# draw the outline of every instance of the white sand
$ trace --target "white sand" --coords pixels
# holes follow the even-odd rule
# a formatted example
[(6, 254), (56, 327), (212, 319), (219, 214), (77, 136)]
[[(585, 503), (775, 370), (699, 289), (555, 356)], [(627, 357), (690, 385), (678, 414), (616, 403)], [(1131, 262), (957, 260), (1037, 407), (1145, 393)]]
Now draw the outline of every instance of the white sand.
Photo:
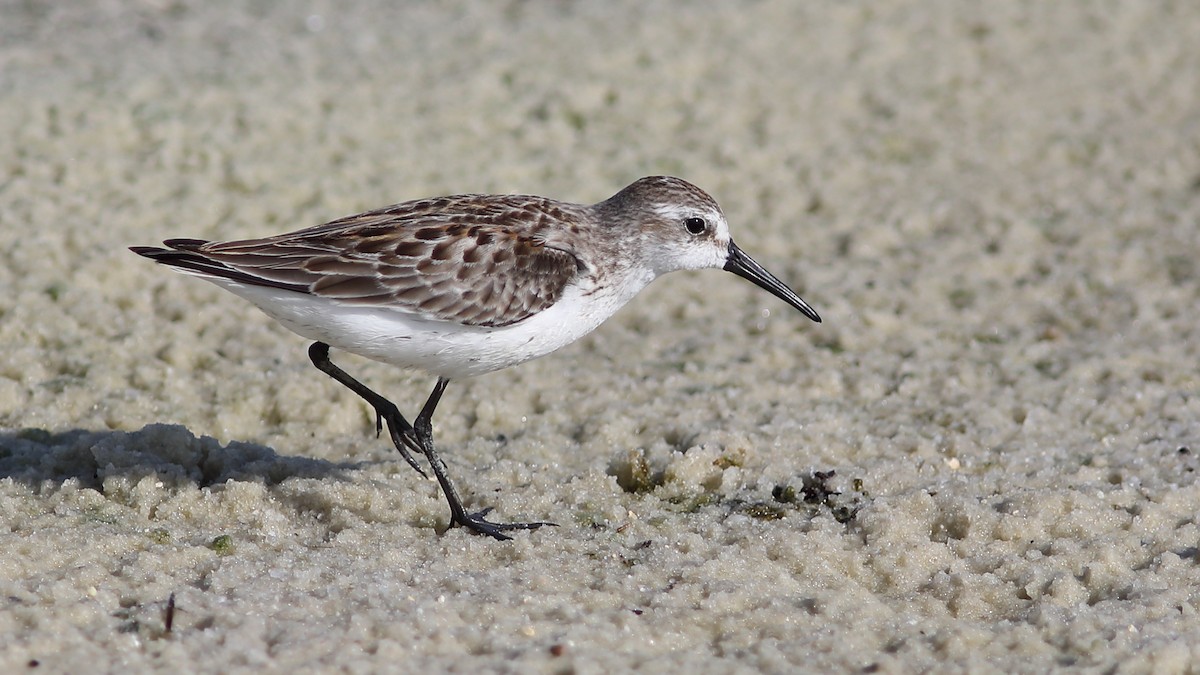
[[(871, 670), (1196, 672), (1200, 667), (1200, 378), (1196, 311), (1200, 293), (1200, 4), (1185, 2), (926, 3), (551, 3), (288, 3), (110, 2), (0, 4), (0, 510), (0, 672), (171, 672), (488, 670), (526, 672)], [(470, 507), (497, 506), (497, 517), (560, 523), (502, 543), (451, 529), (442, 497), (375, 437), (366, 405), (310, 366), (302, 342), (235, 297), (137, 258), (124, 248), (173, 236), (225, 238), (271, 234), (406, 199), (460, 191), (521, 191), (591, 202), (648, 173), (680, 174), (720, 199), (740, 244), (809, 299), (827, 321), (818, 327), (743, 281), (719, 272), (678, 274), (657, 283), (594, 335), (547, 359), (451, 386), (437, 415), (436, 435)], [(337, 354), (350, 371), (414, 412), (433, 381)], [(824, 496), (810, 477), (815, 471), (836, 471)], [(166, 600), (175, 593), (174, 630), (165, 634)]]

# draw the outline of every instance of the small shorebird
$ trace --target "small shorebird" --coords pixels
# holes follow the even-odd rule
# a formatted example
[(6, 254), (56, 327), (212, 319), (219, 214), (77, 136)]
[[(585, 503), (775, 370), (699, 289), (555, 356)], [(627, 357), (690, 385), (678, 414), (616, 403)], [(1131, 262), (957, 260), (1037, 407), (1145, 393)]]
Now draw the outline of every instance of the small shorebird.
[[(386, 423), (393, 444), (412, 468), (426, 475), (409, 451), (424, 454), (452, 511), (452, 523), (498, 539), (509, 539), (505, 531), (536, 528), (550, 523), (494, 523), (484, 518), (491, 509), (467, 513), (432, 442), (432, 415), (449, 381), (502, 369), (551, 353), (592, 331), (660, 275), (677, 270), (719, 268), (748, 279), (819, 323), (820, 317), (805, 301), (741, 250), (731, 238), (725, 217), (713, 197), (682, 179), (658, 176), (639, 179), (602, 203), (583, 205), (524, 195), (462, 195), (410, 201), (294, 232), (265, 238), (222, 242), (188, 239), (166, 239), (165, 247), (131, 247), (131, 251), (182, 272), (196, 275), (246, 299), (294, 332), (313, 341), (308, 354), (316, 367), (364, 399), (375, 410), (377, 434)], [(393, 403), (353, 378), (329, 359), (330, 346), (388, 364), (421, 370), (438, 377), (433, 391), (411, 425)]]

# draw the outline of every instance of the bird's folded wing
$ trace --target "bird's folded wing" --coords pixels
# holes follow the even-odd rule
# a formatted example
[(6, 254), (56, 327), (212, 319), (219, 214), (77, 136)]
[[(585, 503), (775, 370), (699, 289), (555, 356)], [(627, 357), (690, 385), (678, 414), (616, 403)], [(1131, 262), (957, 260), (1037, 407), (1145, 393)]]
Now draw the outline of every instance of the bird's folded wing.
[(163, 242), (174, 250), (144, 249), (138, 251), (162, 263), (240, 282), (304, 292), (348, 304), (387, 307), (429, 318), (478, 326), (503, 326), (520, 321), (554, 304), (582, 268), (573, 254), (547, 245), (537, 235), (478, 218), (420, 220), (378, 211), (285, 235), (261, 239), (223, 242), (177, 239)]

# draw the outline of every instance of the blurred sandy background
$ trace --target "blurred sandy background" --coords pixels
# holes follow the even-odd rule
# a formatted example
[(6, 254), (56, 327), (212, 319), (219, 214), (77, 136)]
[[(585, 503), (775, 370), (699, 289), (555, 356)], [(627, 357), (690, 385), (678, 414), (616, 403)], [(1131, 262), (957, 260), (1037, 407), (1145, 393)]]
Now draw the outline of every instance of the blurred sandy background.
[[(1200, 267), (1200, 5), (1191, 2), (883, 3), (436, 3), (20, 2), (0, 1), (0, 629), (0, 672), (369, 672), (856, 671), (1195, 672), (1200, 666), (1200, 379), (1196, 309)], [(469, 506), (496, 505), (499, 519), (549, 519), (561, 524), (501, 543), (451, 529), (442, 497), (376, 438), (366, 405), (309, 365), (304, 343), (231, 294), (148, 263), (125, 249), (174, 236), (229, 238), (274, 234), (406, 199), (456, 192), (532, 192), (585, 203), (604, 198), (641, 175), (679, 174), (721, 201), (740, 244), (808, 299), (827, 320), (818, 327), (745, 282), (714, 270), (663, 278), (592, 336), (549, 358), (450, 387), (437, 416), (436, 437)], [(432, 380), (337, 354), (338, 363), (412, 412)], [(177, 602), (170, 634), (164, 628), (170, 594)]]

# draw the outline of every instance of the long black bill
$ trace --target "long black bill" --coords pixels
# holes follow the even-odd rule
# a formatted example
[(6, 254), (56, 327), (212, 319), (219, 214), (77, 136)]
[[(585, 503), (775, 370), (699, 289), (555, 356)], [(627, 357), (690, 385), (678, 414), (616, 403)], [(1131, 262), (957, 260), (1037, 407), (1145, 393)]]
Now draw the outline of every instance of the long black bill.
[(746, 254), (731, 240), (728, 249), (728, 257), (723, 269), (742, 277), (773, 294), (801, 312), (815, 322), (821, 323), (821, 317), (802, 299), (790, 288)]

